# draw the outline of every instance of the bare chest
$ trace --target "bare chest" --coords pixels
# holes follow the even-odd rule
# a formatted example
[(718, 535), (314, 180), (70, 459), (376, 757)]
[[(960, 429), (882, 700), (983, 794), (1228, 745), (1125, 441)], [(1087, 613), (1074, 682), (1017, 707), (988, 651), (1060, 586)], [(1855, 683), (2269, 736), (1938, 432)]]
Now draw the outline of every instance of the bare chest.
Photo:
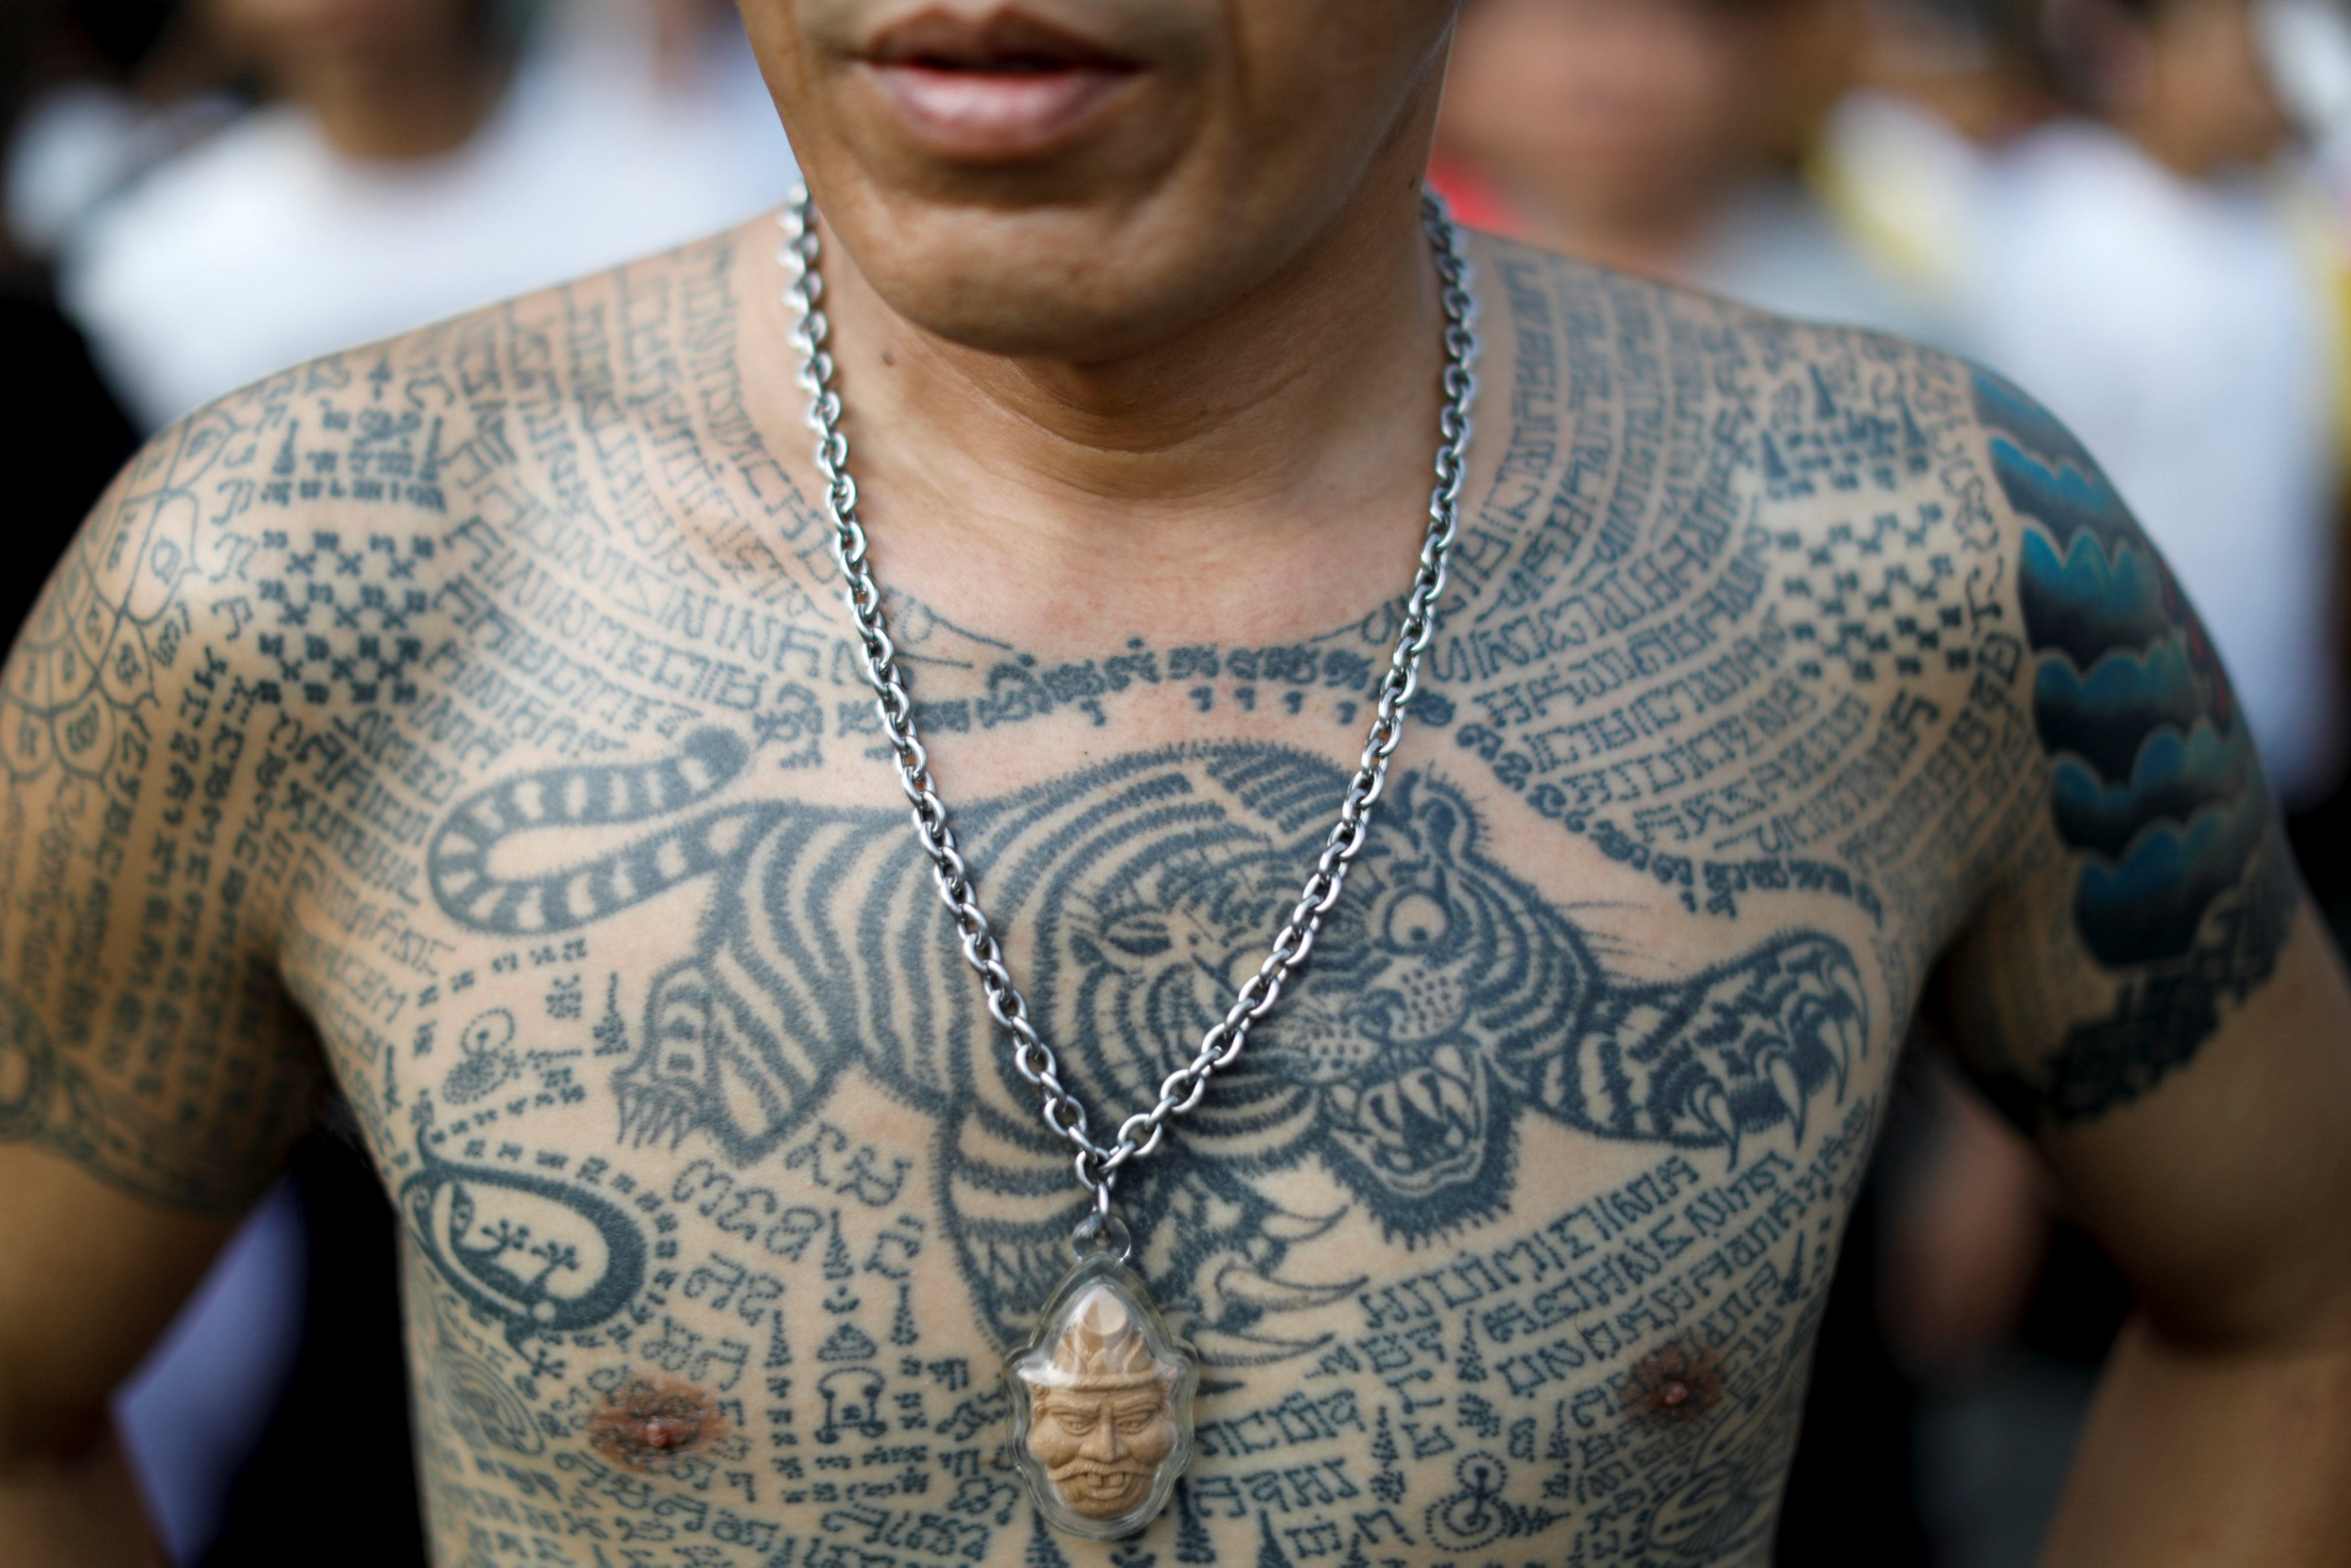
[[(1002, 1454), (1013, 1414), (1000, 1366), (1062, 1274), (1084, 1197), (996, 1032), (901, 812), (778, 793), (752, 742), (709, 730), (642, 763), (527, 766), (451, 799), (424, 848), (429, 908), (402, 912), (323, 857), (308, 867), (312, 963), (294, 965), (407, 1223), (412, 1336), (436, 1533), (450, 1562), (503, 1532), (582, 1563), (840, 1561), (998, 1560), (1028, 1552), (1036, 1521)], [(1119, 1189), (1141, 1272), (1203, 1359), (1196, 1457), (1156, 1530), (1188, 1552), (1364, 1551), (1418, 1562), (1515, 1538), (1542, 1552), (1579, 1532), (1722, 1532), (1726, 1546), (1761, 1539), (1792, 1422), (1810, 1324), (1873, 1128), (1890, 1026), (1859, 935), (1828, 916), (1779, 929), (1741, 921), (1699, 954), (1663, 953), (1636, 899), (1569, 898), (1519, 822), (1425, 763), (1402, 769), (1306, 976), (1175, 1137)], [(1295, 747), (1238, 740), (1123, 755), (960, 810), (962, 837), (1062, 1075), (1100, 1124), (1143, 1106), (1259, 962), (1338, 799), (1340, 771)], [(1703, 1500), (1663, 1514), (1669, 1479), (1704, 1476)]]

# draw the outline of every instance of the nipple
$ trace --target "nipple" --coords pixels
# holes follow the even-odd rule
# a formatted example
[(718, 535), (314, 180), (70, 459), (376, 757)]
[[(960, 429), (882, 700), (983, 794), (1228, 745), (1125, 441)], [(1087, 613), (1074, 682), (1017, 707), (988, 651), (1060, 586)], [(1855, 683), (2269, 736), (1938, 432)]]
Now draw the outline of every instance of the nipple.
[(691, 1445), (698, 1438), (700, 1428), (698, 1422), (668, 1415), (657, 1415), (643, 1421), (642, 1425), (642, 1441), (647, 1447), (658, 1449), (678, 1449)]
[(611, 1394), (589, 1419), (588, 1436), (590, 1445), (616, 1464), (644, 1473), (662, 1473), (674, 1468), (678, 1459), (712, 1449), (726, 1438), (728, 1429), (706, 1394), (686, 1383), (637, 1378)]
[(1653, 1430), (1668, 1430), (1695, 1420), (1719, 1404), (1725, 1394), (1723, 1370), (1718, 1358), (1710, 1352), (1685, 1342), (1663, 1346), (1630, 1368), (1620, 1398), (1622, 1412), (1630, 1419)]

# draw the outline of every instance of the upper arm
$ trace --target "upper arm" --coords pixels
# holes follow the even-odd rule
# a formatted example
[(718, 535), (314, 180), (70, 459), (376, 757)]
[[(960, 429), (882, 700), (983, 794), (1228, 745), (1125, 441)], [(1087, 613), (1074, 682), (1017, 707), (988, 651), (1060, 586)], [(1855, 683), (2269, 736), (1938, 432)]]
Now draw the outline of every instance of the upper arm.
[(2351, 1300), (2351, 1265), (2340, 1242), (2313, 1248), (2310, 1238), (2351, 1222), (2351, 1013), (2330, 943), (2304, 901), (2246, 722), (2210, 641), (2179, 586), (2090, 457), (2061, 426), (2011, 387), (1980, 377), (1978, 400), (1989, 463), (2014, 535), (2012, 602), (2028, 653), (2016, 676), (2033, 717), (2043, 810), (2036, 814), (1945, 965), (1942, 996), (1961, 1052), (2008, 1113), (2037, 1136), (2076, 1210), (2133, 1276), (2151, 1308), (2195, 1332), (2262, 1334), (2306, 1318), (2314, 1303)]
[(255, 704), (218, 604), (238, 548), (224, 518), (224, 462), (243, 433), (228, 410), (195, 415), (152, 443), (121, 473), (68, 551), (7, 660), (0, 700), (0, 1418), (98, 1399), (137, 1356), (308, 1119), (321, 1077), (315, 1048), (275, 979), (276, 905), (285, 854), (271, 828), (270, 709)]

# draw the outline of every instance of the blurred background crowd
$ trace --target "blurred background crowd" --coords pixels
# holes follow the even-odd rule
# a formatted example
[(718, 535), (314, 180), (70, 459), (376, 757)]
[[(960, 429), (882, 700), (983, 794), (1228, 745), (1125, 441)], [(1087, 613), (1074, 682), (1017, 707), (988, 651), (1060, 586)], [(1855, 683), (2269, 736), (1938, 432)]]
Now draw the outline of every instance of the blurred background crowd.
[[(2233, 672), (2310, 881), (2339, 934), (2351, 921), (2345, 776), (2345, 456), (2351, 441), (2351, 0), (1468, 0), (1431, 175), (1470, 223), (1802, 317), (1876, 327), (1957, 349), (2025, 385), (2084, 436), (2179, 571)], [(792, 162), (733, 12), (714, 0), (0, 0), (0, 355), (18, 412), (0, 425), (13, 497), (0, 537), (0, 626), (13, 627), (72, 528), (141, 435), (268, 370), (694, 237), (776, 203)], [(1917, 1050), (1837, 1281), (1781, 1541), (1782, 1563), (2015, 1568), (2031, 1563), (2128, 1289), (2050, 1200), (2023, 1143), (1928, 1052)], [(309, 1563), (315, 1521), (335, 1519), (343, 1564), (419, 1564), (387, 1204), (349, 1143), (317, 1136), (118, 1404), (136, 1462), (179, 1565)]]

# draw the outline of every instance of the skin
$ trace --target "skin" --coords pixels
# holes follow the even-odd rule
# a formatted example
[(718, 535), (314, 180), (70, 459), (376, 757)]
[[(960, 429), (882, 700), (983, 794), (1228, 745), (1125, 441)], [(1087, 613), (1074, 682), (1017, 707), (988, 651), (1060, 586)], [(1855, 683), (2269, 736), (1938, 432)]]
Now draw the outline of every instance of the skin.
[(215, 41), (235, 64), (258, 73), (280, 97), (308, 111), (335, 151), (358, 161), (396, 162), (435, 158), (458, 149), (481, 127), (505, 87), (507, 63), (490, 37), (481, 7), (463, 0), (207, 0), (204, 15)]
[(2173, 0), (2157, 8), (2147, 23), (2137, 70), (2117, 87), (2116, 122), (2158, 158), (2191, 178), (2208, 177), (2226, 168), (2262, 162), (2288, 143), (2292, 130), (2261, 57), (2250, 0)]
[[(996, 1450), (1008, 1417), (997, 1368), (1059, 1279), (1083, 1199), (987, 1028), (882, 759), (826, 564), (768, 226), (277, 377), (160, 437), (104, 500), (11, 659), (0, 732), (0, 1529), (41, 1563), (129, 1562), (127, 1482), (104, 1438), (103, 1403), (331, 1086), (341, 1091), (400, 1210), (422, 1471), (441, 1565), (1194, 1561), (1763, 1563), (1830, 1266), (1912, 1013), (1928, 1007), (2144, 1293), (2051, 1548), (2052, 1563), (2311, 1563), (2343, 1538), (2351, 1013), (2199, 632), (2094, 467), (2028, 400), (1902, 344), (1781, 324), (1521, 248), (1476, 241), (1486, 386), (1445, 622), (1367, 849), (1307, 972), (1206, 1102), (1118, 1190), (1139, 1273), (1204, 1361), (1195, 1468), (1137, 1546), (1045, 1540)], [(863, 109), (820, 7), (752, 17), (830, 219), (823, 272), (864, 515), (945, 798), (1029, 1003), (1098, 1127), (1146, 1096), (1259, 955), (1334, 812), (1421, 524), (1438, 397), (1437, 298), (1413, 210), (1447, 6), (1179, 8), (1125, 111), (1022, 168), (938, 159)]]
[(2126, 6), (2110, 0), (2087, 0), (2074, 21), (2087, 85), (2101, 113), (2154, 158), (2185, 178), (2197, 181), (2269, 160), (2289, 142), (2294, 132), (2262, 58), (2251, 0), (2159, 0), (2152, 5)]

